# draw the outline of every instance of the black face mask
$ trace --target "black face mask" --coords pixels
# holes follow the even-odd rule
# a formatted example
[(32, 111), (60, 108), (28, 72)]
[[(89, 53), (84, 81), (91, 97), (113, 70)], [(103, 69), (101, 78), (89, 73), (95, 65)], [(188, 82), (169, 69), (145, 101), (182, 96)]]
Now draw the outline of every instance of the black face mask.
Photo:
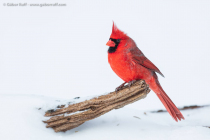
[(109, 53), (114, 53), (116, 50), (121, 40), (119, 39), (113, 39), (111, 38), (109, 39), (115, 43), (115, 47), (109, 47), (108, 52)]

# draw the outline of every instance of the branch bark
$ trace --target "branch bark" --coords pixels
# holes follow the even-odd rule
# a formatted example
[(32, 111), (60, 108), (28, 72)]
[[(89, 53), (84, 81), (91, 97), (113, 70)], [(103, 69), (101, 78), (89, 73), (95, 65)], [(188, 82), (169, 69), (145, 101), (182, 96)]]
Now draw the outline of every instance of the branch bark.
[[(42, 122), (47, 123), (47, 128), (51, 127), (52, 128), (53, 128), (55, 132), (66, 131), (74, 128), (77, 127), (87, 121), (98, 117), (114, 109), (118, 109), (124, 107), (124, 106), (139, 100), (145, 98), (146, 96), (150, 91), (149, 87), (145, 82), (144, 80), (137, 80), (131, 87), (125, 86), (119, 91), (116, 93), (117, 92), (112, 92), (106, 95), (102, 95), (98, 97), (78, 103), (65, 107), (65, 105), (60, 105), (58, 109), (52, 110), (48, 110), (45, 115), (46, 116), (53, 116), (48, 120)], [(70, 113), (75, 113), (71, 115), (70, 114)], [(79, 112), (77, 113), (74, 112)]]

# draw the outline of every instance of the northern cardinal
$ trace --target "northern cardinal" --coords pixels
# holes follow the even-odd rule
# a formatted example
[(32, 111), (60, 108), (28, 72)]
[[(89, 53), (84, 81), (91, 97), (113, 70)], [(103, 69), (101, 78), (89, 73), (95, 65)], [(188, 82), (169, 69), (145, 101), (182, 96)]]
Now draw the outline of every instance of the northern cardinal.
[(138, 48), (133, 39), (132, 39), (123, 32), (117, 28), (113, 21), (113, 23), (112, 32), (109, 40), (106, 45), (109, 46), (108, 53), (108, 61), (112, 69), (121, 79), (125, 81), (122, 85), (115, 89), (118, 90), (122, 87), (127, 83), (130, 85), (135, 81), (141, 79), (143, 79), (156, 94), (165, 107), (168, 112), (176, 122), (179, 118), (179, 120), (184, 119), (183, 115), (168, 96), (162, 88), (159, 82), (157, 77), (156, 72), (160, 74), (160, 75), (164, 77), (164, 76), (156, 66), (148, 59), (145, 56), (139, 48)]

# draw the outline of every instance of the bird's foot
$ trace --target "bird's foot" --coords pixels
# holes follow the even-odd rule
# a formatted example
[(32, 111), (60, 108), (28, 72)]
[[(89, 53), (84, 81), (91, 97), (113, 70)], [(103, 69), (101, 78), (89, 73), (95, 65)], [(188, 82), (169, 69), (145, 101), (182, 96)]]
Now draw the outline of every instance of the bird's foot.
[(120, 86), (115, 89), (115, 93), (116, 92), (122, 89), (127, 82), (124, 82), (124, 83), (120, 85)]
[(129, 81), (128, 84), (130, 90), (130, 86), (134, 84), (136, 81), (137, 80), (132, 80), (134, 81)]

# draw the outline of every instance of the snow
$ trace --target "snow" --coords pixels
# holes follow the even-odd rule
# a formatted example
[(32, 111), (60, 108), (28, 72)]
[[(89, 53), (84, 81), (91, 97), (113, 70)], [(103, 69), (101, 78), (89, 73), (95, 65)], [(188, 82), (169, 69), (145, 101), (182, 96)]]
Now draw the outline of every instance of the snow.
[[(0, 129), (0, 135), (1, 139), (8, 140), (17, 139), (27, 140), (29, 139), (34, 140), (38, 139), (40, 140), (49, 139), (53, 140), (60, 139), (69, 139), (78, 140), (82, 139), (93, 140), (105, 140), (110, 139), (131, 140), (129, 139), (135, 140), (139, 139), (150, 140), (158, 139), (159, 140), (184, 140), (188, 139), (195, 140), (199, 139), (206, 140), (210, 140), (209, 128), (203, 126), (210, 126), (209, 116), (210, 112), (210, 107), (206, 107), (198, 109), (181, 111), (185, 117), (185, 120), (178, 123), (174, 121), (168, 113), (151, 113), (151, 110), (142, 110), (130, 109), (126, 107), (116, 110), (114, 110), (93, 120), (86, 122), (80, 126), (71, 130), (64, 132), (55, 133), (53, 129), (44, 127), (47, 125), (41, 122), (49, 117), (44, 117), (45, 111), (53, 107), (58, 104), (58, 102), (62, 103), (66, 102), (66, 99), (60, 99), (60, 101), (54, 98), (45, 96), (37, 95), (0, 95), (0, 100), (1, 104), (0, 109), (2, 113), (0, 121), (1, 126)], [(74, 103), (77, 99), (68, 100)]]
[[(80, 96), (81, 98), (75, 102), (90, 98), (94, 95), (98, 96), (104, 93), (112, 91), (123, 82), (111, 69), (108, 63), (107, 56), (108, 47), (105, 45), (108, 40), (111, 33), (112, 25), (112, 19), (119, 28), (131, 37), (142, 51), (161, 71), (166, 78), (162, 78), (159, 74), (159, 80), (163, 88), (169, 96), (178, 107), (182, 107), (186, 105), (201, 105), (210, 104), (209, 84), (210, 58), (210, 1), (206, 0), (186, 0), (166, 1), (162, 0), (158, 1), (154, 0), (114, 0), (99, 1), (93, 0), (83, 0), (71, 1), (61, 0), (59, 3), (67, 3), (67, 6), (58, 7), (48, 6), (36, 7), (24, 6), (4, 6), (5, 1), (0, 1), (0, 95), (1, 111), (3, 112), (0, 118), (0, 139), (61, 139), (121, 139), (143, 139), (147, 140), (152, 139), (209, 139), (209, 129), (202, 126), (210, 126), (208, 119), (209, 115), (209, 107), (199, 109), (195, 110), (183, 111), (186, 120), (177, 123), (172, 120), (168, 113), (148, 113), (153, 110), (164, 109), (164, 107), (152, 90), (146, 99), (136, 102), (121, 109), (112, 111), (94, 120), (88, 122), (79, 127), (65, 133), (54, 133), (52, 129), (46, 129), (42, 122), (45, 109), (52, 108), (61, 103), (68, 103), (70, 99)], [(28, 0), (27, 4), (58, 3), (57, 1)], [(10, 2), (18, 3), (22, 1), (10, 0)], [(134, 115), (142, 119), (133, 117)], [(38, 110), (41, 106), (42, 110)], [(143, 114), (147, 111), (147, 115)]]

